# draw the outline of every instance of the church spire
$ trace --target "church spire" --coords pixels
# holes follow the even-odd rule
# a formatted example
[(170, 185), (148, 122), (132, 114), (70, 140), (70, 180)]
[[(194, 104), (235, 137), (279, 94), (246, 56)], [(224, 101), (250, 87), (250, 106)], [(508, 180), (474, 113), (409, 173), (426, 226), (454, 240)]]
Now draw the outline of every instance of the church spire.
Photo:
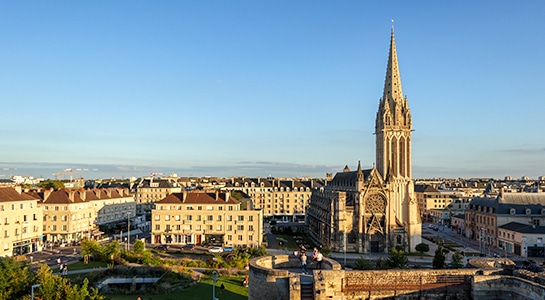
[(392, 25), (391, 34), (390, 45), (383, 95), (380, 100), (376, 121), (375, 129), (377, 153), (377, 170), (384, 176), (411, 178), (411, 142), (412, 120), (407, 98), (403, 95), (393, 26)]
[(385, 82), (384, 84), (383, 99), (389, 103), (391, 108), (393, 109), (394, 103), (398, 103), (403, 100), (403, 95), (400, 75), (396, 48), (394, 32), (394, 28), (392, 24), (391, 37), (388, 62), (387, 66)]

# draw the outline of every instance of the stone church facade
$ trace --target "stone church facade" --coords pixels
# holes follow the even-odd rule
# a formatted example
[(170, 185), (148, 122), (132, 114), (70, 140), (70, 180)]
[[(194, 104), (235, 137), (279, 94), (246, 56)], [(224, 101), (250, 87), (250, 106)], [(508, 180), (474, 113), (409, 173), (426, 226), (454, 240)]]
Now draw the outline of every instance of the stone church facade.
[(395, 246), (401, 246), (407, 251), (415, 251), (415, 246), (421, 242), (421, 222), (417, 204), (412, 176), (412, 120), (407, 98), (403, 95), (397, 57), (393, 26), (383, 95), (380, 100), (375, 124), (376, 148), (376, 164), (373, 168), (362, 170), (360, 162), (354, 172), (346, 166), (343, 171), (338, 173), (322, 188), (313, 191), (307, 211), (307, 222), (310, 234), (318, 243), (335, 251), (343, 251), (363, 253), (387, 252)]

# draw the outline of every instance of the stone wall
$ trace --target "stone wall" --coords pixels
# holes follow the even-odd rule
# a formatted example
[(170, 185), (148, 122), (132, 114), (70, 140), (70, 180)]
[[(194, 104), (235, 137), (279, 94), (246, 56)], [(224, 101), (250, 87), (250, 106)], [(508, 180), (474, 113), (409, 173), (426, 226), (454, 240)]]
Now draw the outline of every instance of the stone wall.
[(439, 298), (444, 299), (447, 294), (449, 299), (469, 299), (470, 293), (471, 277), (480, 270), (476, 269), (444, 270), (423, 270), (391, 270), (369, 271), (335, 271), (325, 270), (321, 272), (315, 272), (314, 278), (315, 284), (316, 300), (329, 299), (379, 299), (393, 297), (397, 299), (419, 299), (423, 297), (427, 299)]
[(474, 266), (480, 264), (481, 268), (446, 270), (420, 269), (404, 270), (381, 270), (363, 271), (341, 270), (341, 266), (335, 261), (325, 258), (323, 264), (324, 270), (313, 270), (313, 276), (300, 274), (300, 263), (297, 258), (286, 255), (278, 255), (255, 258), (250, 261), (249, 280), (249, 300), (301, 300), (301, 281), (309, 280), (314, 286), (315, 300), (374, 299), (394, 298), (399, 299), (508, 299), (516, 300), (521, 299), (545, 299), (545, 286), (523, 278), (502, 274), (502, 269), (498, 265), (506, 265), (510, 267), (509, 263), (501, 262), (495, 264), (487, 260), (472, 260)]
[(477, 275), (473, 277), (472, 290), (472, 295), (473, 299), (485, 300), (492, 299), (510, 299), (514, 300), (531, 299), (545, 299), (545, 286), (536, 283), (522, 278), (511, 276), (505, 276), (497, 275), (491, 276), (481, 275)]
[[(301, 268), (299, 259), (295, 257), (287, 255), (278, 255), (255, 258), (250, 260), (249, 277), (249, 282), (248, 299), (252, 300), (300, 300), (300, 295), (301, 275), (298, 273)], [(335, 261), (325, 257), (322, 265), (325, 270), (341, 270), (341, 265)], [(289, 269), (295, 271), (290, 273)]]

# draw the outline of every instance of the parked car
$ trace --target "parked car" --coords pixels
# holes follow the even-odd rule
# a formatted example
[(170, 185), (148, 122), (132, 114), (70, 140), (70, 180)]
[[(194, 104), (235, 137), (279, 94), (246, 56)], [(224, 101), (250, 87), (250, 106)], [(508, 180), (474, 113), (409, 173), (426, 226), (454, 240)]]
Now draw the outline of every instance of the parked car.
[(183, 249), (186, 250), (191, 250), (195, 249), (195, 244), (186, 244), (187, 245), (183, 246)]
[(234, 247), (230, 246), (226, 247), (224, 247), (223, 250), (223, 252), (232, 252), (234, 249)]
[(208, 249), (209, 253), (217, 253), (215, 254), (223, 253), (223, 251), (224, 251), (222, 247), (212, 247), (214, 248), (210, 248), (209, 251)]
[(168, 245), (163, 244), (161, 245), (155, 246), (154, 249), (165, 251), (168, 250)]

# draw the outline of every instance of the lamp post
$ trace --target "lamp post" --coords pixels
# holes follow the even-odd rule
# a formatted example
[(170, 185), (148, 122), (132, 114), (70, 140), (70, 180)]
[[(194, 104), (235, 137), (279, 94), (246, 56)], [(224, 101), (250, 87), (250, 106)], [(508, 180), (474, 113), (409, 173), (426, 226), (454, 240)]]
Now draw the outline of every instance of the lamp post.
[(127, 246), (127, 251), (129, 251), (130, 237), (130, 217), (131, 213), (129, 212), (127, 212), (128, 229)]
[(31, 286), (31, 300), (34, 300), (34, 289), (42, 285), (40, 284), (35, 284)]
[(213, 296), (212, 300), (217, 300), (217, 298), (215, 296), (215, 287), (216, 283), (218, 280), (218, 273), (215, 271), (213, 271), (212, 274), (213, 286), (212, 284), (213, 288)]

